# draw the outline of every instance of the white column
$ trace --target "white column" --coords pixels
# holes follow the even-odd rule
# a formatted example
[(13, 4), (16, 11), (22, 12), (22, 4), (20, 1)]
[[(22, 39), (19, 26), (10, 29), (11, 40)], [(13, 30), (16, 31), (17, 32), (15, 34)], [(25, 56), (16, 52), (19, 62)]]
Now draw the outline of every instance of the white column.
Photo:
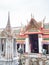
[(11, 58), (10, 59), (13, 58), (13, 53), (14, 55), (13, 50), (13, 39), (9, 41), (10, 40), (6, 39), (6, 50), (5, 54), (6, 58), (9, 58), (7, 59)]
[(42, 53), (42, 35), (40, 34), (39, 33), (38, 37), (39, 49), (39, 53)]
[(24, 52), (24, 45), (23, 43), (22, 50), (23, 48), (23, 54)]
[(12, 39), (11, 44), (12, 53), (11, 51), (12, 59), (14, 55), (13, 51), (14, 51), (13, 47), (13, 43), (14, 39)]
[(1, 50), (1, 38), (0, 40), (0, 52)]
[(8, 48), (7, 50), (8, 43), (7, 45), (8, 40), (6, 38), (6, 46), (5, 53), (5, 57), (8, 58)]
[(25, 47), (26, 45), (25, 49), (25, 52), (30, 53), (30, 49), (29, 38), (27, 37), (25, 41)]
[(16, 55), (17, 53), (17, 42), (16, 44)]
[(24, 54), (24, 44), (22, 44), (22, 49)]
[(0, 40), (0, 58), (1, 56), (1, 38)]
[(20, 43), (19, 49), (21, 49), (22, 48)]

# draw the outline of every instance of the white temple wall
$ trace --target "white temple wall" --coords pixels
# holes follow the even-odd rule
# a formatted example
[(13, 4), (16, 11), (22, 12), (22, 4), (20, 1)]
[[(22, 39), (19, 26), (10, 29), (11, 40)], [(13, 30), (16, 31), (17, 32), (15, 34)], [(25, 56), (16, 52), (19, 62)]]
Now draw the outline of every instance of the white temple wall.
[(0, 57), (1, 55), (1, 37), (0, 39)]
[(39, 53), (42, 53), (42, 35), (40, 34), (38, 34), (38, 38), (39, 48)]
[(1, 38), (0, 40), (0, 52), (1, 50)]
[(16, 46), (16, 55), (18, 53), (17, 50), (17, 42), (15, 42)]
[(6, 43), (6, 50), (5, 54), (6, 58), (13, 58), (13, 39), (9, 41), (7, 38)]
[(25, 41), (26, 47), (25, 48), (25, 52), (30, 53), (30, 49), (29, 38), (27, 37)]

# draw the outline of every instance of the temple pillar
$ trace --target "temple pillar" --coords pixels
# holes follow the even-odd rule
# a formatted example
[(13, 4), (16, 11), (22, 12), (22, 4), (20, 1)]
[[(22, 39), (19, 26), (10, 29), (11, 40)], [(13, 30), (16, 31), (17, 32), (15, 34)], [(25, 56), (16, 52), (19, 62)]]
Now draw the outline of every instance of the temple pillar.
[(16, 55), (17, 53), (17, 42), (16, 44)]
[(1, 37), (0, 39), (0, 57), (1, 55)]
[(1, 50), (1, 37), (0, 39), (0, 52)]
[(6, 39), (6, 49), (5, 56), (8, 60), (9, 59), (13, 58), (13, 53), (14, 55), (13, 50), (13, 39), (11, 40)]
[(22, 44), (23, 54), (24, 52), (24, 44)]
[(39, 53), (42, 53), (42, 35), (40, 34), (39, 33), (38, 37), (39, 49)]
[(11, 51), (12, 49), (11, 53), (11, 57), (12, 59), (14, 55), (13, 50), (14, 52), (13, 46), (13, 42), (14, 40), (12, 38), (11, 45)]
[(16, 39), (14, 37), (13, 42), (13, 52), (15, 54), (13, 54), (15, 58), (17, 52), (17, 48)]
[(25, 41), (25, 47), (26, 45), (25, 49), (25, 52), (30, 53), (30, 49), (29, 38), (27, 37)]

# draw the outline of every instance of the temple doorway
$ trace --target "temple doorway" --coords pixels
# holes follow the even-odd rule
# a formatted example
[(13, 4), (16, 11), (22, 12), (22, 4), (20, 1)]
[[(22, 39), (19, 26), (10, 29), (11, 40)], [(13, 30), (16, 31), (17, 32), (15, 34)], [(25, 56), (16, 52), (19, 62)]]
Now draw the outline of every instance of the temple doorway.
[(29, 39), (30, 45), (31, 53), (39, 53), (39, 49), (38, 42), (38, 34), (29, 34)]
[(43, 49), (47, 50), (46, 51), (46, 54), (49, 54), (49, 44), (43, 44)]
[(23, 53), (25, 53), (25, 44), (22, 44), (18, 43), (17, 46), (17, 52), (20, 48), (21, 45), (21, 49), (23, 50)]

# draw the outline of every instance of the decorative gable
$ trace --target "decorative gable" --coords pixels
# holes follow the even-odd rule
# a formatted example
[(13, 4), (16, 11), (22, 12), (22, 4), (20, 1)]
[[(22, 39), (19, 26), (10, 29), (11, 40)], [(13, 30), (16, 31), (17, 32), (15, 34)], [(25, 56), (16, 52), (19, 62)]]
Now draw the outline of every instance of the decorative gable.
[(27, 31), (29, 32), (38, 32), (40, 31), (36, 28), (32, 28)]
[(25, 31), (26, 29), (26, 32), (30, 33), (28, 32), (40, 32), (41, 25), (39, 25), (39, 24), (36, 20), (32, 18), (29, 23), (26, 27)]

